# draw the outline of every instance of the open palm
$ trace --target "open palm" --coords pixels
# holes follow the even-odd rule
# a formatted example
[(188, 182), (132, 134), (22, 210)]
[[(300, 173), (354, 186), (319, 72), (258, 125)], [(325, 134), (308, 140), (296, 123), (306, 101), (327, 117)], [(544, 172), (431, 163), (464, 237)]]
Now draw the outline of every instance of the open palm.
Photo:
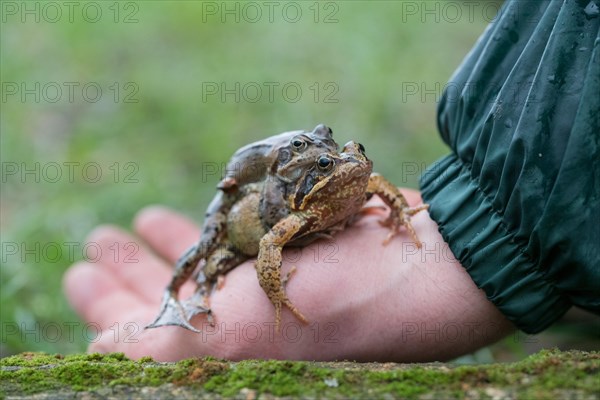
[[(274, 331), (274, 308), (259, 285), (252, 260), (245, 262), (227, 274), (224, 286), (210, 297), (215, 322), (214, 327), (208, 324), (204, 316), (197, 316), (191, 322), (203, 332), (197, 333), (171, 326), (145, 330), (145, 326), (156, 317), (163, 291), (170, 279), (175, 261), (187, 248), (198, 240), (200, 231), (196, 224), (179, 214), (163, 207), (153, 206), (141, 211), (133, 223), (138, 238), (114, 226), (101, 226), (90, 234), (88, 241), (96, 243), (102, 251), (96, 260), (74, 264), (64, 276), (64, 290), (71, 304), (86, 322), (97, 324), (103, 331), (88, 350), (104, 352), (121, 351), (133, 359), (148, 355), (162, 361), (207, 355), (230, 359), (267, 358), (322, 360), (349, 359), (363, 361), (423, 361), (448, 359), (474, 350), (499, 339), (511, 330), (512, 326), (487, 299), (452, 255), (425, 210), (411, 219), (424, 247), (418, 250), (407, 233), (402, 231), (386, 246), (381, 245), (389, 231), (378, 223), (387, 213), (365, 215), (354, 225), (336, 235), (333, 241), (318, 241), (304, 248), (286, 250), (282, 268), (284, 273), (297, 267), (286, 288), (289, 298), (310, 321), (306, 326), (284, 309), (280, 334)], [(420, 202), (420, 195), (415, 191), (402, 190), (412, 206)], [(187, 298), (196, 287), (189, 281), (181, 290), (180, 297)]]

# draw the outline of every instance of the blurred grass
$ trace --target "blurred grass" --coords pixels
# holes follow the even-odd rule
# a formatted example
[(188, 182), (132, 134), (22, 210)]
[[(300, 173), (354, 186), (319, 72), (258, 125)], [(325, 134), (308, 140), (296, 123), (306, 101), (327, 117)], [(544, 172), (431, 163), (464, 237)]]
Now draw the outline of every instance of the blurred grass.
[[(40, 23), (32, 16), (11, 15), (3, 4), (1, 32), (1, 78), (2, 82), (1, 157), (3, 164), (0, 225), (2, 234), (1, 301), (2, 355), (29, 349), (65, 353), (84, 350), (86, 344), (80, 333), (70, 338), (64, 324), (80, 322), (61, 293), (61, 275), (71, 263), (82, 258), (83, 239), (95, 225), (107, 223), (128, 227), (134, 214), (147, 204), (162, 203), (186, 213), (199, 222), (219, 176), (204, 174), (207, 163), (224, 163), (239, 146), (275, 133), (295, 129), (311, 129), (320, 121), (332, 127), (338, 144), (354, 139), (364, 143), (376, 169), (400, 186), (417, 187), (418, 176), (428, 164), (448, 152), (435, 131), (435, 93), (406, 94), (407, 83), (438, 93), (485, 27), (490, 17), (478, 8), (471, 18), (461, 1), (462, 18), (444, 18), (443, 13), (407, 15), (406, 3), (385, 1), (325, 2), (297, 2), (303, 14), (298, 23), (287, 22), (281, 10), (288, 3), (278, 3), (271, 23), (263, 3), (255, 2), (264, 12), (258, 22), (234, 21), (236, 16), (206, 15), (206, 4), (197, 1), (99, 3), (103, 16), (94, 24), (82, 17), (86, 2), (78, 2), (71, 23), (65, 9), (58, 22), (48, 22), (40, 2)], [(203, 84), (225, 82), (228, 88), (253, 82), (264, 89), (261, 98), (254, 103), (243, 97), (237, 103), (231, 94), (222, 101), (219, 95), (203, 97)], [(49, 89), (37, 101), (33, 95), (7, 94), (12, 83), (32, 88), (37, 81), (41, 87), (52, 82), (63, 88), (62, 96), (54, 103), (55, 92)], [(103, 89), (98, 102), (85, 101), (81, 88), (93, 82)], [(289, 82), (303, 89), (298, 102), (286, 101), (280, 89)], [(82, 166), (97, 163), (103, 176), (95, 183), (87, 182), (95, 170), (82, 175)], [(42, 176), (9, 174), (5, 168), (38, 169)], [(45, 178), (55, 176), (48, 163), (59, 163), (63, 176), (54, 183)], [(272, 102), (268, 97), (265, 82), (277, 82)], [(74, 162), (74, 179), (69, 179), (65, 162)], [(65, 82), (76, 82), (72, 103)], [(325, 101), (332, 88), (337, 88), (333, 103)], [(53, 334), (53, 323), (62, 328), (62, 335)], [(17, 244), (18, 254), (11, 254), (10, 244)], [(75, 253), (69, 254), (69, 243), (74, 243)], [(323, 23), (328, 15), (338, 22)], [(212, 6), (225, 7), (223, 2), (211, 2)], [(124, 23), (126, 15), (138, 22)], [(315, 4), (320, 12), (315, 23)], [(115, 81), (120, 91), (115, 99)], [(315, 99), (315, 82), (320, 92)]]

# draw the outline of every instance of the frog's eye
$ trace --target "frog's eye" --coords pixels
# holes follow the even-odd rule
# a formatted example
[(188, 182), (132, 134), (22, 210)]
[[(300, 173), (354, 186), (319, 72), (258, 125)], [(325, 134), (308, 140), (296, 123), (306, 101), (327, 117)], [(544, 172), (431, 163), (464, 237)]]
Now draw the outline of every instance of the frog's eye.
[(325, 172), (331, 170), (334, 164), (334, 160), (328, 156), (322, 155), (317, 160), (317, 165), (320, 170)]
[(307, 143), (303, 140), (299, 138), (293, 138), (290, 142), (290, 143), (292, 147), (295, 151), (300, 151), (304, 150), (307, 146)]
[(360, 143), (358, 143), (358, 146), (360, 151), (364, 156), (365, 152), (365, 147)]

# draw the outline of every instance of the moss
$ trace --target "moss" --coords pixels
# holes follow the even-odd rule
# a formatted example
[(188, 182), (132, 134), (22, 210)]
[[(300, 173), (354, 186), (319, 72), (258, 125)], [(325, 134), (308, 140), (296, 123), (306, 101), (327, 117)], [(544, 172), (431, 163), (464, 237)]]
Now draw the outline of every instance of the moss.
[(244, 390), (277, 396), (330, 397), (387, 397), (418, 398), (424, 396), (430, 398), (486, 398), (502, 396), (525, 398), (547, 398), (572, 397), (597, 398), (597, 377), (600, 370), (600, 353), (571, 351), (544, 350), (520, 362), (512, 364), (489, 364), (477, 366), (458, 366), (450, 364), (387, 364), (327, 363), (251, 360), (234, 363), (209, 358), (184, 360), (177, 363), (158, 363), (148, 357), (135, 361), (128, 360), (123, 354), (92, 354), (63, 356), (34, 353), (25, 353), (0, 360), (0, 378), (3, 383), (1, 396), (25, 393), (52, 392), (66, 389), (74, 392), (91, 391), (127, 389), (126, 393), (135, 397), (135, 388), (166, 387), (170, 384), (180, 389), (211, 393), (222, 396), (235, 396)]
[(10, 366), (33, 367), (54, 364), (65, 357), (59, 354), (51, 355), (43, 353), (24, 352), (18, 355), (8, 357), (0, 359), (0, 366)]
[(302, 362), (253, 361), (244, 361), (236, 364), (229, 374), (223, 375), (217, 375), (208, 380), (204, 388), (210, 391), (214, 391), (225, 396), (232, 396), (238, 393), (242, 388), (248, 388), (277, 395), (295, 395), (300, 394), (301, 388), (299, 384), (307, 365)]
[(398, 370), (381, 372), (375, 371), (367, 373), (366, 378), (368, 384), (373, 387), (376, 394), (390, 393), (402, 397), (413, 397), (419, 394), (426, 393), (433, 387), (448, 387), (456, 377), (446, 371), (435, 370), (427, 369), (416, 366), (407, 370)]
[(128, 359), (121, 353), (103, 354), (96, 353), (90, 354), (62, 356), (53, 356), (41, 353), (21, 353), (23, 354), (5, 358), (0, 360), (0, 379), (5, 384), (0, 395), (15, 393), (34, 393), (67, 388), (73, 391), (89, 391), (104, 387), (112, 387), (120, 385), (137, 387), (158, 386), (168, 383), (179, 385), (199, 385), (205, 382), (208, 376), (225, 371), (228, 367), (225, 363), (213, 360), (190, 359), (175, 363), (157, 363), (148, 357), (136, 362)]
[[(214, 376), (204, 385), (205, 389), (227, 396), (233, 396), (245, 388), (254, 390), (259, 393), (268, 393), (278, 396), (292, 396), (302, 394), (306, 396), (382, 396), (386, 394), (406, 398), (413, 398), (430, 393), (443, 393), (443, 397), (462, 398), (469, 389), (476, 396), (491, 397), (501, 388), (506, 392), (521, 391), (524, 398), (544, 398), (559, 395), (566, 389), (589, 394), (595, 393), (597, 383), (594, 376), (600, 365), (599, 353), (568, 352), (564, 353), (555, 350), (541, 352), (519, 363), (476, 366), (468, 366), (418, 365), (389, 370), (371, 369), (350, 370), (323, 368), (322, 364), (248, 361), (239, 363), (230, 374)], [(335, 377), (338, 387), (329, 387), (323, 381)]]

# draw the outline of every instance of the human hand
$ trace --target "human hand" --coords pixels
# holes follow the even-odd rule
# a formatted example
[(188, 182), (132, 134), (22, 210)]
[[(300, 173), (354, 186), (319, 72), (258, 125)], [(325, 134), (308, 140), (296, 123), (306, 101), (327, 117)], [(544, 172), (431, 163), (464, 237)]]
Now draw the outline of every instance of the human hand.
[[(381, 244), (389, 231), (377, 222), (386, 216), (388, 210), (363, 216), (354, 224), (334, 237), (333, 242), (318, 241), (304, 248), (284, 251), (283, 274), (296, 265), (296, 272), (285, 287), (290, 299), (310, 322), (305, 326), (295, 319), (287, 309), (283, 309), (281, 333), (274, 333), (274, 308), (259, 285), (251, 259), (227, 273), (224, 287), (211, 295), (210, 304), (215, 320), (214, 327), (207, 324), (204, 316), (196, 316), (191, 322), (204, 332), (198, 333), (171, 326), (143, 330), (157, 315), (163, 291), (170, 279), (174, 263), (200, 236), (199, 228), (190, 220), (171, 210), (161, 207), (149, 207), (140, 212), (133, 223), (137, 238), (114, 226), (99, 227), (90, 234), (88, 241), (96, 243), (102, 251), (98, 261), (76, 263), (64, 276), (64, 291), (73, 307), (85, 321), (98, 324), (102, 330), (99, 340), (90, 344), (89, 351), (110, 352), (121, 351), (133, 359), (148, 355), (161, 362), (206, 355), (230, 359), (265, 358), (323, 360), (348, 359), (360, 361), (425, 361), (449, 359), (474, 350), (497, 340), (512, 330), (512, 326), (475, 285), (444, 243), (435, 224), (424, 210), (412, 217), (412, 223), (424, 247), (418, 250), (405, 230), (394, 237), (386, 247)], [(418, 191), (402, 190), (411, 207), (421, 202)], [(136, 248), (133, 244), (139, 246), (139, 251), (117, 258), (111, 248)], [(182, 288), (179, 298), (188, 298), (196, 287), (189, 281)], [(372, 200), (369, 205), (380, 204)]]

